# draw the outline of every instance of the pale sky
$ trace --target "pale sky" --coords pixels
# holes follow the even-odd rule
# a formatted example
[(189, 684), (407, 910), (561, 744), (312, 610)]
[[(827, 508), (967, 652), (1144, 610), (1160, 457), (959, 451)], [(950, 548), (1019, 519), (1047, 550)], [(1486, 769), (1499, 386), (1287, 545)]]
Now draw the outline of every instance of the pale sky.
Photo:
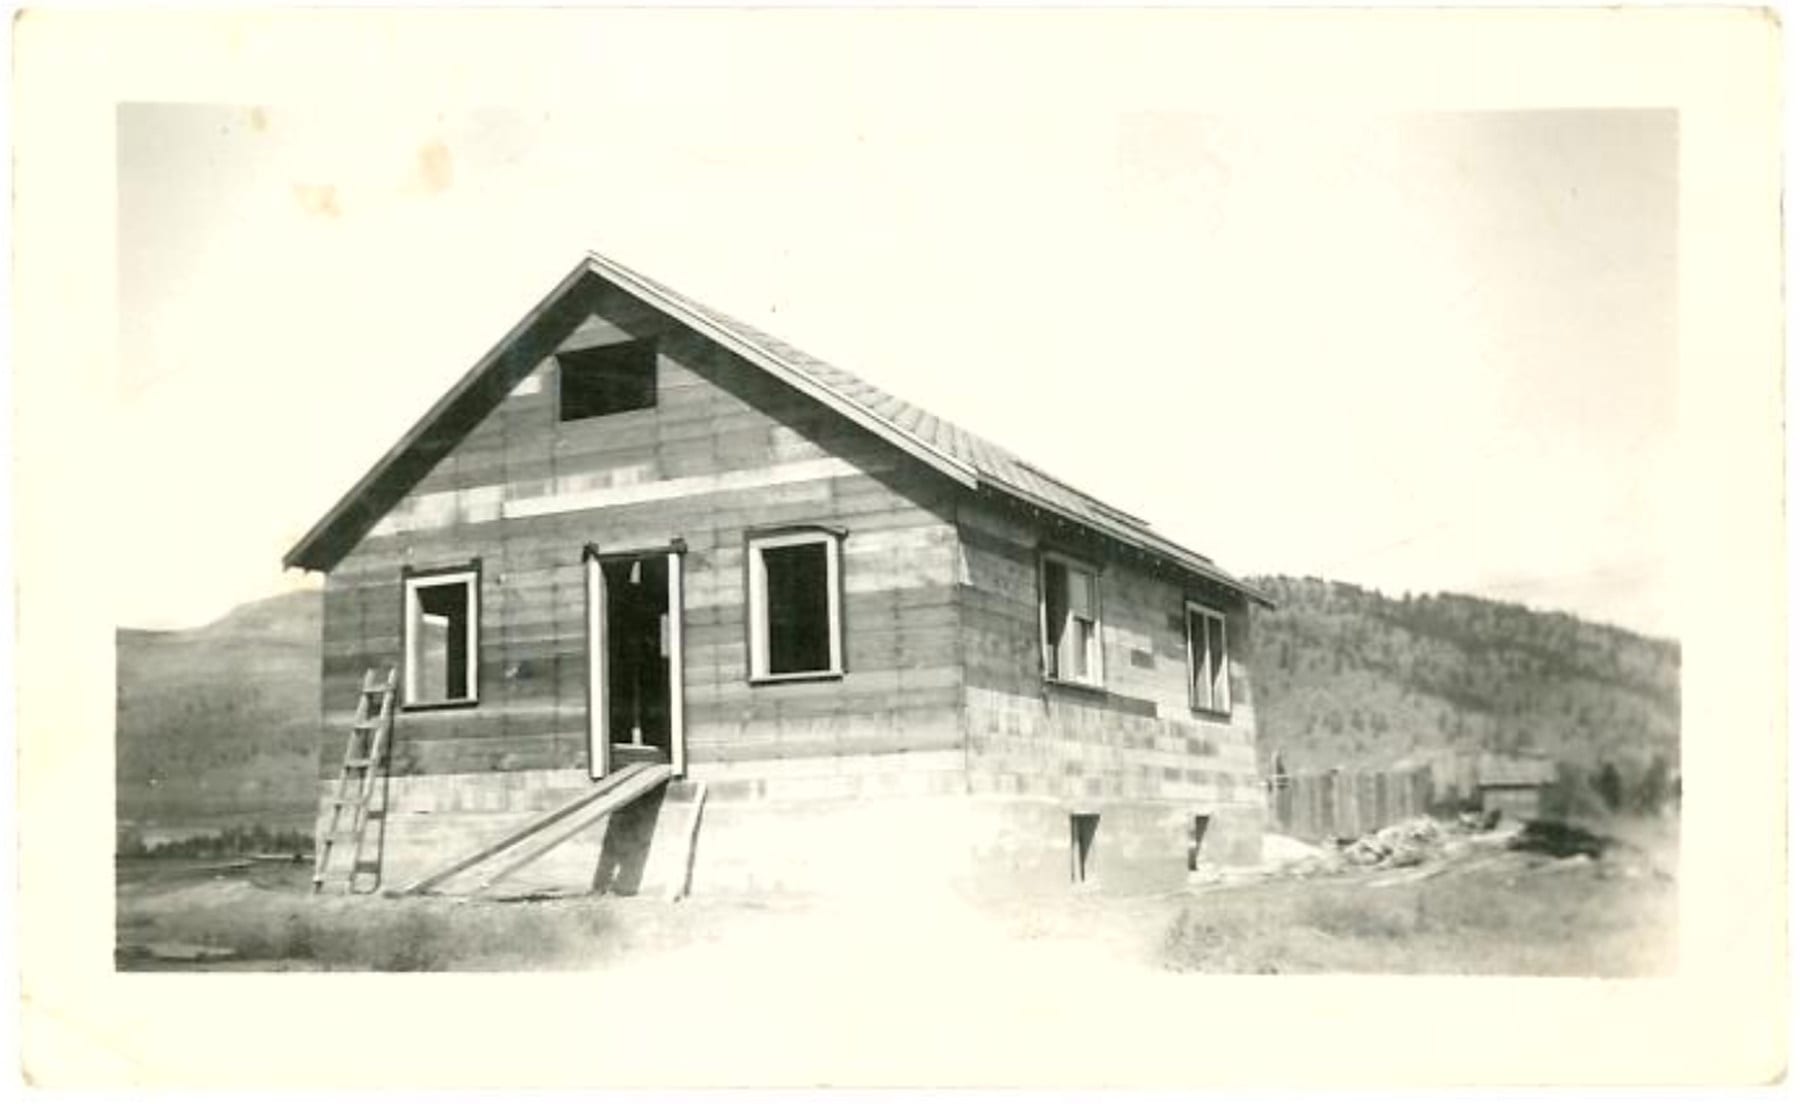
[(120, 357), (115, 455), (130, 458), (118, 511), (153, 569), (120, 585), (119, 624), (169, 627), (206, 622), (236, 603), (310, 581), (280, 569), (280, 556), (396, 438), (591, 247), (1008, 446), (1060, 477), (1135, 513), (1238, 574), (1317, 574), (1398, 592), (1465, 591), (1674, 635), (1670, 548), (1675, 530), (1677, 116), (1673, 111), (1426, 114), (1207, 114), (1153, 110), (1075, 81), (974, 100), (937, 87), (903, 99), (848, 78), (828, 97), (776, 75), (720, 98), (663, 94), (645, 66), (597, 67), (591, 100), (559, 107), (414, 112), (208, 105), (121, 105), (118, 118)]

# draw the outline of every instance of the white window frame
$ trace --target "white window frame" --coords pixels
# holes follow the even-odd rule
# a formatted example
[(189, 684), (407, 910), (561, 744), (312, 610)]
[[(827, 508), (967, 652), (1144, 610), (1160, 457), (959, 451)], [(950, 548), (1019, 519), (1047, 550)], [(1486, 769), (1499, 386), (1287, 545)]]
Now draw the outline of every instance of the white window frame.
[[(1187, 638), (1189, 698), (1191, 708), (1198, 712), (1229, 717), (1232, 709), (1230, 686), (1230, 660), (1231, 652), (1228, 619), (1223, 611), (1200, 602), (1188, 600), (1184, 604), (1184, 632)], [(1206, 621), (1218, 621), (1222, 655), (1217, 680), (1209, 678), (1207, 685), (1207, 698), (1203, 700), (1199, 692), (1201, 670), (1211, 672), (1210, 634), (1202, 631), (1202, 639), (1196, 642), (1194, 630), (1196, 614)]]
[[(749, 678), (754, 684), (841, 677), (844, 672), (842, 631), (841, 534), (823, 529), (803, 530), (750, 536), (747, 541), (747, 622), (749, 641)], [(797, 672), (770, 673), (769, 666), (768, 580), (763, 552), (772, 549), (811, 545), (823, 545), (826, 551), (826, 572), (829, 666), (825, 669)]]
[[(475, 705), (479, 699), (477, 676), (479, 665), (479, 567), (428, 571), (409, 574), (404, 580), (402, 651), (405, 669), (402, 698), (404, 708), (427, 709)], [(468, 693), (463, 697), (420, 701), (418, 691), (418, 666), (415, 662), (413, 635), (417, 624), (423, 615), (418, 595), (419, 588), (458, 584), (465, 584), (467, 599), (465, 662), (465, 683)]]
[[(1103, 635), (1104, 631), (1104, 609), (1101, 571), (1096, 565), (1058, 552), (1045, 551), (1040, 554), (1039, 579), (1040, 648), (1043, 673), (1046, 680), (1054, 683), (1101, 689), (1105, 683)], [(1090, 577), (1093, 597), (1093, 631), (1088, 643), (1088, 677), (1079, 677), (1059, 671), (1051, 638), (1049, 619), (1049, 566), (1053, 563), (1060, 565), (1068, 572), (1077, 571)], [(1066, 617), (1073, 617), (1065, 594), (1063, 602)]]

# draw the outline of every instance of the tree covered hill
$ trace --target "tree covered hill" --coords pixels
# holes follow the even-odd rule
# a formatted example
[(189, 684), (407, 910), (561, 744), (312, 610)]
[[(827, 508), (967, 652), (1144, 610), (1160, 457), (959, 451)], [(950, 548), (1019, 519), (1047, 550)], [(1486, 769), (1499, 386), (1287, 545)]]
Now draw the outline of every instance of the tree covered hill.
[(245, 604), (209, 626), (181, 631), (117, 630), (116, 797), (120, 824), (190, 830), (236, 823), (262, 823), (274, 827), (310, 826), (316, 795), (313, 782), (318, 759), (321, 595), (305, 590)]
[(1655, 757), (1678, 763), (1680, 646), (1560, 613), (1452, 594), (1393, 598), (1352, 584), (1277, 576), (1255, 580), (1277, 602), (1278, 610), (1257, 612), (1251, 657), (1263, 763), (1278, 749), (1289, 770), (1383, 766), (1445, 752), (1542, 753), (1587, 772), (1606, 762), (1641, 770)]

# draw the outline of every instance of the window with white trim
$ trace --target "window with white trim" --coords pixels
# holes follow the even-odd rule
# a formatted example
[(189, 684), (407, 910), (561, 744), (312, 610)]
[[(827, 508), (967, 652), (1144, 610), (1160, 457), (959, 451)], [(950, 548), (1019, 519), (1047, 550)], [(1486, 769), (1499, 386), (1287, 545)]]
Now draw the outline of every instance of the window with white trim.
[(1041, 563), (1042, 637), (1046, 676), (1057, 681), (1097, 686), (1102, 683), (1099, 574), (1092, 566), (1056, 553), (1044, 553)]
[(478, 571), (474, 568), (409, 575), (404, 581), (404, 631), (403, 652), (405, 660), (403, 699), (408, 708), (475, 703), (476, 681), (478, 650)]
[(1194, 602), (1187, 602), (1186, 608), (1189, 666), (1190, 700), (1193, 709), (1216, 713), (1229, 713), (1231, 708), (1229, 677), (1229, 661), (1225, 616), (1218, 611)]
[(749, 587), (748, 604), (751, 679), (761, 681), (840, 675), (843, 671), (840, 569), (840, 539), (828, 531), (810, 530), (753, 537), (748, 541)]

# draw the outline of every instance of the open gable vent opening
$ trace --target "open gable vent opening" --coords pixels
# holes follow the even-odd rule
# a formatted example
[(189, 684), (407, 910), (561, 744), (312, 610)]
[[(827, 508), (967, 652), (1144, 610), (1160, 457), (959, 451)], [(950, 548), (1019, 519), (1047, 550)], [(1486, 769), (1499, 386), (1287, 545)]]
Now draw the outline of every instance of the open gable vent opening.
[(559, 420), (566, 422), (655, 407), (656, 403), (656, 346), (654, 341), (642, 340), (565, 352), (557, 355), (559, 370)]

